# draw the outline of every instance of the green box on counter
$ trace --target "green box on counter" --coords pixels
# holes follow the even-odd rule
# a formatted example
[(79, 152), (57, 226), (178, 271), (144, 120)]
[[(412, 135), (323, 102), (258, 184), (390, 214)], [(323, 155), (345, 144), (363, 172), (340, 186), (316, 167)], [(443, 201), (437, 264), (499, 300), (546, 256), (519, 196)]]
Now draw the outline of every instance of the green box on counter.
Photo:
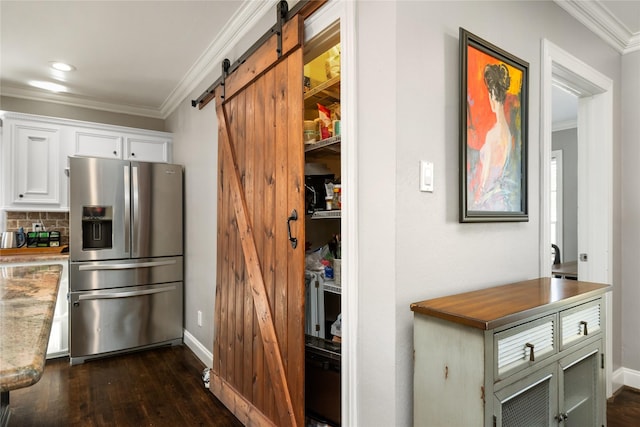
[(45, 231), (39, 231), (41, 232), (37, 232), (37, 247), (48, 247), (49, 245), (49, 232)]
[(31, 232), (27, 232), (27, 247), (30, 248), (34, 248), (38, 246), (38, 232), (33, 231)]
[(53, 231), (49, 232), (49, 246), (52, 247), (59, 247), (60, 245), (60, 232), (58, 231)]
[(43, 231), (37, 232), (31, 231), (33, 232), (27, 232), (27, 248), (46, 247), (60, 247), (60, 231)]

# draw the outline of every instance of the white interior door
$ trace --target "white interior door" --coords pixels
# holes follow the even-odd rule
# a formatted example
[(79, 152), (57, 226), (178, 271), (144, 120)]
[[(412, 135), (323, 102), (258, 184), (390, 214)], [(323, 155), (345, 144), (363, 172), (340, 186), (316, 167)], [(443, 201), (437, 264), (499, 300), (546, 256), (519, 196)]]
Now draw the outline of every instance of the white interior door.
[[(610, 253), (612, 225), (612, 112), (609, 93), (602, 92), (594, 94), (585, 94), (578, 99), (578, 269), (578, 276), (580, 280), (612, 284)], [(591, 91), (599, 90), (592, 87)]]

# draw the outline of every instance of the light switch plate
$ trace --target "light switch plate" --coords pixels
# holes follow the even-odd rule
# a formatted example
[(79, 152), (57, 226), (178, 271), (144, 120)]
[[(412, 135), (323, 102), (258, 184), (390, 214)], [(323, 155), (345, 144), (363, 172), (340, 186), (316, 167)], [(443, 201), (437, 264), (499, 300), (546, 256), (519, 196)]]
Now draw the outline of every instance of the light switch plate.
[(427, 192), (433, 192), (434, 188), (433, 179), (434, 181), (433, 172), (433, 167), (434, 167), (432, 162), (424, 161), (420, 161), (420, 191)]

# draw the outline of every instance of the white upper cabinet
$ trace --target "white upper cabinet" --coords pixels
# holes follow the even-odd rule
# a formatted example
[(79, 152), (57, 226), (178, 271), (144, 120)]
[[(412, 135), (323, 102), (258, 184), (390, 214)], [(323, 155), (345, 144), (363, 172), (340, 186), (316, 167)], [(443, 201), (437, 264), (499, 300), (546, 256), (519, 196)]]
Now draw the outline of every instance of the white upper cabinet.
[(68, 211), (68, 171), (69, 165), (68, 156), (93, 157), (169, 163), (172, 159), (172, 139), (170, 133), (39, 116), (16, 113), (5, 113), (2, 117), (2, 138), (0, 142), (1, 163), (0, 176), (0, 208), (5, 210), (32, 211)]
[(169, 162), (170, 158), (171, 140), (165, 137), (139, 136), (127, 136), (125, 139), (125, 145), (124, 158), (128, 160), (132, 160), (154, 162)]
[(163, 132), (141, 131), (126, 128), (120, 131), (104, 129), (77, 128), (74, 132), (75, 150), (73, 155), (84, 157), (95, 157), (167, 163), (171, 161), (171, 138), (169, 134)]
[(113, 133), (115, 132), (98, 131), (90, 129), (77, 129), (74, 131), (75, 137), (75, 149), (73, 154), (77, 156), (122, 159), (122, 154), (123, 138), (121, 134)]
[(41, 125), (25, 122), (9, 123), (8, 149), (11, 154), (5, 157), (6, 160), (15, 159), (10, 165), (5, 164), (12, 173), (4, 175), (8, 181), (7, 192), (7, 201), (17, 206), (33, 204), (58, 206), (60, 202), (61, 170), (59, 163), (59, 151), (61, 130), (59, 126)]

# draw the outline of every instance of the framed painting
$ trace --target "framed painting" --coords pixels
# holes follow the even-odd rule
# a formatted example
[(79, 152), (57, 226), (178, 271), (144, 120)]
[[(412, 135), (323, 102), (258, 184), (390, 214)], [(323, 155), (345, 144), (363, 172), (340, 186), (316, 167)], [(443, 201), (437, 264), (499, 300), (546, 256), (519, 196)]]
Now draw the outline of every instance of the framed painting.
[(528, 73), (529, 64), (460, 27), (460, 188), (460, 222), (528, 222), (527, 177)]

